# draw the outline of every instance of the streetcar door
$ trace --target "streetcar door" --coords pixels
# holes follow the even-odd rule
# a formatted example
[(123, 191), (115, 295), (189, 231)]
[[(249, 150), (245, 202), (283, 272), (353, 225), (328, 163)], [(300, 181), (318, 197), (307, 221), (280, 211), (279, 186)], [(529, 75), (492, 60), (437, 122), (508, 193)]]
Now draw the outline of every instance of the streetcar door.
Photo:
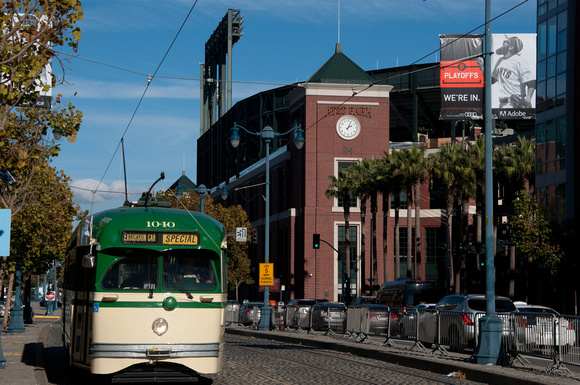
[(92, 301), (91, 294), (94, 287), (95, 277), (95, 268), (87, 268), (82, 266), (83, 259), (87, 252), (83, 252), (83, 248), (78, 248), (76, 255), (76, 261), (75, 265), (77, 276), (74, 294), (74, 303), (72, 315), (72, 334), (71, 338), (72, 352), (72, 361), (78, 363), (88, 364), (90, 323), (92, 312)]

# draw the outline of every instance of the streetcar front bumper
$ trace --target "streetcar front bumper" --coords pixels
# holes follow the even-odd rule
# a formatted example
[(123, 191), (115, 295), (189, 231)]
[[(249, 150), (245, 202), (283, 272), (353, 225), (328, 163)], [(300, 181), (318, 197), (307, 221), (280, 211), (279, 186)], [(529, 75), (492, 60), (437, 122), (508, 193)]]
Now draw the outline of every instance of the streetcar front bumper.
[(90, 355), (94, 358), (132, 358), (154, 360), (176, 358), (209, 357), (219, 357), (220, 351), (220, 343), (182, 344), (114, 344), (92, 343), (90, 349)]

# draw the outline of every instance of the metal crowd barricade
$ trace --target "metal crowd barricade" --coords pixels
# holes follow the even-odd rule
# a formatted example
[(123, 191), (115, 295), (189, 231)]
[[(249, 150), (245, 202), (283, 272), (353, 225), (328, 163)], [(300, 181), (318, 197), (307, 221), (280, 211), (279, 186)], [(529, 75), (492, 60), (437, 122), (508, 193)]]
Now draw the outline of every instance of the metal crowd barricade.
[(369, 336), (388, 336), (390, 310), (388, 306), (376, 304), (364, 304), (356, 307), (349, 307), (347, 310), (347, 319), (345, 332), (345, 336), (359, 342), (372, 342)]
[(437, 344), (438, 349), (441, 345), (449, 346), (451, 350), (463, 351), (467, 348), (472, 348), (476, 347), (478, 330), (477, 319), (473, 314), (467, 313), (447, 311), (438, 311), (437, 334), (438, 337)]
[(430, 346), (435, 343), (434, 332), (430, 340), (426, 333), (426, 326), (421, 322), (426, 316), (431, 319), (435, 324), (437, 321), (437, 313), (435, 310), (417, 309), (409, 309), (399, 320), (399, 338), (405, 340), (414, 341), (414, 344), (410, 350), (417, 348), (425, 351), (426, 348), (422, 341), (423, 341)]
[[(508, 314), (496, 314), (495, 316), (499, 317), (502, 321), (502, 354), (504, 359), (508, 351), (510, 346), (513, 342), (514, 335), (515, 331), (514, 321), (512, 316), (513, 312)], [(479, 344), (479, 321), (481, 317), (485, 317), (487, 315), (484, 313), (476, 313), (475, 322), (476, 324), (473, 349)]]
[(347, 312), (347, 316), (346, 335), (350, 337), (360, 333), (360, 324), (361, 326), (360, 317), (360, 308), (348, 307)]
[(543, 313), (514, 312), (511, 316), (514, 331), (509, 348), (509, 353), (523, 364), (530, 363), (524, 356), (530, 356), (551, 359), (552, 363), (547, 368), (547, 372), (559, 369), (570, 371), (563, 364), (580, 365), (578, 354), (578, 331), (575, 327), (579, 321), (578, 317), (562, 316), (553, 314)]
[(574, 316), (568, 316), (566, 315), (561, 317), (561, 327), (566, 331), (567, 335), (565, 339), (566, 345), (561, 351), (561, 362), (567, 364), (576, 365), (580, 365), (580, 317)]
[(304, 332), (307, 328), (306, 333), (311, 327), (311, 305), (304, 305), (302, 306), (298, 306), (296, 310), (295, 316), (297, 319), (296, 326), (299, 332)]
[(234, 325), (239, 323), (239, 305), (233, 304), (229, 304), (228, 302), (225, 307), (225, 324), (229, 326), (230, 325)]
[(279, 330), (283, 331), (284, 329), (284, 325), (283, 314), (280, 308), (278, 307), (273, 307), (271, 310), (271, 324), (273, 329), (275, 330)]
[(252, 319), (252, 323), (251, 328), (254, 329), (258, 329), (260, 321), (261, 315), (261, 307), (259, 306), (253, 306)]
[[(324, 317), (325, 323), (324, 328), (321, 328), (325, 330), (325, 335), (333, 335), (337, 332), (344, 333), (346, 328), (347, 309), (331, 304), (329, 304), (327, 308), (324, 304), (321, 308), (325, 308), (326, 316)], [(314, 313), (311, 308), (311, 330), (313, 330), (314, 326), (319, 327), (321, 326), (318, 321), (314, 322)]]

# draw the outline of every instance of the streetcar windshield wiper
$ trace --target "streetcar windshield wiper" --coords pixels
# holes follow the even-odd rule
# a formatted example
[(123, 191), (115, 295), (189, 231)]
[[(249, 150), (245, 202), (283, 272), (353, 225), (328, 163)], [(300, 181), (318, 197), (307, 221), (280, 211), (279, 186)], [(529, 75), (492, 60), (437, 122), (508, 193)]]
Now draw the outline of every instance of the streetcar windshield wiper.
[(163, 274), (167, 281), (175, 288), (185, 293), (188, 299), (193, 299), (193, 297), (189, 291), (185, 289), (182, 285), (172, 280), (170, 275), (166, 272), (163, 273)]

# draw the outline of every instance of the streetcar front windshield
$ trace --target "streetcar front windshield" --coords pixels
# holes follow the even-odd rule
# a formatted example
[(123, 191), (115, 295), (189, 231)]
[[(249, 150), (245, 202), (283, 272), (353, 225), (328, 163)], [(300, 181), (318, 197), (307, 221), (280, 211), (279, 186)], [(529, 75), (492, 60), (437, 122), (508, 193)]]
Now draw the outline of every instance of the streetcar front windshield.
[(128, 250), (124, 256), (111, 265), (105, 274), (101, 284), (102, 288), (113, 290), (119, 289), (126, 290), (152, 290), (156, 289), (158, 280), (157, 277), (157, 262), (158, 252), (143, 249), (137, 250)]
[(217, 285), (217, 281), (211, 257), (215, 258), (216, 254), (208, 250), (170, 250), (162, 253), (163, 267), (163, 290), (175, 290), (176, 288), (189, 291), (212, 291), (216, 289)]

